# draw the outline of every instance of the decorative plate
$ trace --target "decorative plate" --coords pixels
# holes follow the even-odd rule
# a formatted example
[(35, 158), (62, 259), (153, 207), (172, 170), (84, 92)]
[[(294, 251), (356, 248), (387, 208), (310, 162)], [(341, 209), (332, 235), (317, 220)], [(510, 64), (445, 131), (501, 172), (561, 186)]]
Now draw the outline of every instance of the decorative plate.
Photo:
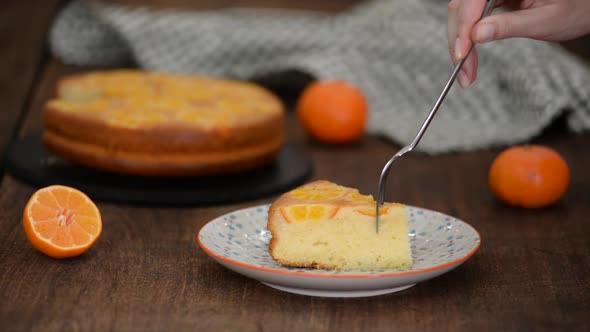
[(269, 286), (283, 291), (311, 296), (334, 297), (360, 297), (380, 295), (404, 290), (420, 282), (436, 277), (457, 267), (471, 257), (479, 248), (481, 239), (477, 231), (465, 222), (441, 213), (411, 206), (405, 206), (410, 223), (410, 241), (414, 263), (412, 267), (404, 269), (388, 270), (326, 270), (285, 267), (274, 260), (268, 253), (268, 246), (271, 235), (266, 228), (269, 205), (260, 205), (236, 211), (219, 217), (206, 224), (198, 233), (198, 243), (204, 251), (222, 265), (236, 272), (259, 281)]

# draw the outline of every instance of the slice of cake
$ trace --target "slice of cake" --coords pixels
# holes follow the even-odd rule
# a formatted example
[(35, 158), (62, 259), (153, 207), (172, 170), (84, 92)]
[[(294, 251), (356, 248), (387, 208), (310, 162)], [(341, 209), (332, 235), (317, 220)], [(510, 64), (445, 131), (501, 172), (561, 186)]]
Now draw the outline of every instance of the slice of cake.
[(272, 235), (269, 247), (270, 255), (282, 265), (296, 267), (311, 267), (325, 269), (396, 269), (412, 266), (412, 260), (409, 239), (409, 225), (404, 205), (395, 203), (385, 203), (380, 212), (379, 233), (376, 233), (375, 202), (372, 196), (360, 194), (358, 190), (342, 186), (326, 181), (315, 181), (285, 193), (273, 203), (269, 211), (267, 227)]
[(273, 161), (281, 149), (284, 139), (284, 109), (279, 99), (266, 89), (251, 83), (190, 75), (182, 75), (132, 70), (112, 70), (91, 72), (64, 78), (58, 82), (56, 98), (47, 102), (43, 113), (44, 131), (43, 142), (52, 152), (71, 162), (102, 170), (134, 175), (167, 176), (206, 175), (241, 172), (265, 165)]

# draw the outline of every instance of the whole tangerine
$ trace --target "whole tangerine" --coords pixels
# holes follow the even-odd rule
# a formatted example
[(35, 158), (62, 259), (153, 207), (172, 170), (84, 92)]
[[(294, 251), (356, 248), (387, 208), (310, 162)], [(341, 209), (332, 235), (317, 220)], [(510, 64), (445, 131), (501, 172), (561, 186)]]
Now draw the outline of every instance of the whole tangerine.
[(299, 98), (296, 109), (297, 116), (302, 126), (309, 135), (319, 141), (326, 143), (350, 143), (359, 139), (364, 133), (368, 116), (368, 105), (365, 97), (360, 89), (345, 81), (331, 80), (320, 80), (311, 84), (304, 90)]
[(527, 208), (538, 208), (550, 205), (558, 201), (566, 193), (570, 180), (570, 173), (566, 161), (554, 149), (539, 145), (512, 146), (500, 153), (493, 162), (489, 171), (489, 187), (498, 199), (511, 205)]

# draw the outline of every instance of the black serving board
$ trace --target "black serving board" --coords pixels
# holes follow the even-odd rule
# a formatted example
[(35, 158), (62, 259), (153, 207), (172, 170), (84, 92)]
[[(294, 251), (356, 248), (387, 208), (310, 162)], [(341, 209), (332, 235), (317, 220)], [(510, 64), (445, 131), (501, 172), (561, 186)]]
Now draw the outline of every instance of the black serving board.
[(93, 199), (111, 202), (141, 204), (184, 205), (209, 205), (245, 201), (266, 197), (287, 191), (303, 183), (311, 176), (312, 165), (309, 159), (292, 145), (286, 144), (273, 163), (255, 170), (238, 174), (202, 177), (146, 177), (123, 175), (95, 170), (67, 162), (46, 149), (41, 141), (42, 134), (38, 133), (18, 139), (9, 147), (6, 162), (7, 171), (20, 180), (39, 187), (58, 184), (74, 187), (84, 192)]

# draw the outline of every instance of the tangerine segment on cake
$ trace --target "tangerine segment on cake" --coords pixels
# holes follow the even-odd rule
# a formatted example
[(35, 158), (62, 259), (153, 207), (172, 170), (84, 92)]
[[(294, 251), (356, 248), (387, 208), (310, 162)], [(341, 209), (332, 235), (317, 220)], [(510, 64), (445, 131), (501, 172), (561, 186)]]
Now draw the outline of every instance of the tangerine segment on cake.
[(296, 267), (309, 267), (325, 269), (397, 269), (413, 265), (409, 240), (409, 224), (403, 204), (393, 203), (385, 203), (380, 212), (379, 233), (376, 233), (375, 223), (376, 203), (371, 195), (361, 195), (358, 190), (338, 185), (328, 181), (319, 180), (302, 186), (284, 194), (273, 203), (269, 210), (267, 227), (272, 235), (269, 247), (269, 254), (282, 265)]
[(69, 161), (98, 169), (133, 175), (202, 175), (219, 174), (243, 171), (261, 166), (274, 160), (284, 142), (284, 108), (278, 98), (265, 89), (252, 83), (197, 76), (171, 74), (133, 70), (114, 70), (93, 72), (67, 77), (58, 82), (57, 97), (47, 102), (43, 114), (43, 120), (45, 129), (43, 141), (50, 150)]

